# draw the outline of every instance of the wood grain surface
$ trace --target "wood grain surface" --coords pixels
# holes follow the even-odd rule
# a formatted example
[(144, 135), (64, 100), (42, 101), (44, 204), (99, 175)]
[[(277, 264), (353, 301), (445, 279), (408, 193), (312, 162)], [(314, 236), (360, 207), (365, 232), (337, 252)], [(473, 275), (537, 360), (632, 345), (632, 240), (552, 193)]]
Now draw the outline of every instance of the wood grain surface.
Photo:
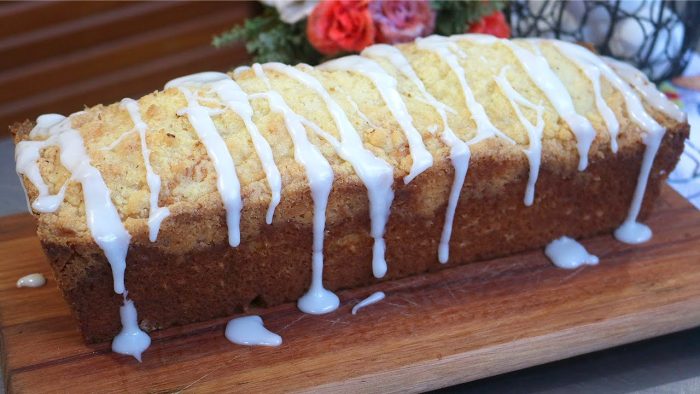
[[(638, 246), (623, 245), (607, 235), (583, 241), (588, 249), (602, 259), (598, 266), (569, 271), (554, 268), (539, 250), (492, 261), (482, 262), (367, 288), (340, 292), (341, 309), (323, 316), (302, 315), (292, 303), (260, 312), (268, 328), (284, 337), (284, 344), (277, 348), (247, 347), (230, 344), (223, 336), (226, 319), (156, 332), (141, 364), (130, 358), (110, 353), (109, 344), (85, 346), (56, 287), (35, 235), (31, 216), (21, 215), (0, 219), (0, 325), (5, 383), (11, 392), (120, 392), (307, 391), (311, 390), (361, 392), (415, 392), (447, 386), (685, 329), (700, 325), (700, 213), (666, 186), (648, 223), (656, 233), (652, 241)], [(37, 289), (15, 289), (15, 280), (31, 272), (42, 272), (50, 279), (47, 286)], [(385, 290), (388, 298), (351, 316), (350, 308), (361, 299), (376, 290)]]
[(86, 106), (116, 102), (124, 97), (138, 98), (175, 77), (202, 70), (224, 70), (246, 62), (248, 57), (242, 45), (217, 50), (210, 45), (213, 35), (228, 29), (259, 11), (259, 6), (252, 2), (66, 2), (14, 2), (0, 3), (0, 87), (0, 136), (9, 134), (7, 125), (49, 112), (72, 113)]

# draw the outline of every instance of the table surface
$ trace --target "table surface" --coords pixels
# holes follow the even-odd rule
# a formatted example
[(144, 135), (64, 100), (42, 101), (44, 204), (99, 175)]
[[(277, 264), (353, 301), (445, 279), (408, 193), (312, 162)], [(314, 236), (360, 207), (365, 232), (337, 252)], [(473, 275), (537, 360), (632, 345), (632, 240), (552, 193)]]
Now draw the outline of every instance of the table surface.
[[(448, 388), (442, 391), (493, 393), (514, 392), (646, 392), (700, 392), (700, 327), (686, 331), (552, 363)], [(12, 143), (8, 140), (0, 140), (0, 216), (25, 211), (26, 205), (21, 188), (12, 169)]]

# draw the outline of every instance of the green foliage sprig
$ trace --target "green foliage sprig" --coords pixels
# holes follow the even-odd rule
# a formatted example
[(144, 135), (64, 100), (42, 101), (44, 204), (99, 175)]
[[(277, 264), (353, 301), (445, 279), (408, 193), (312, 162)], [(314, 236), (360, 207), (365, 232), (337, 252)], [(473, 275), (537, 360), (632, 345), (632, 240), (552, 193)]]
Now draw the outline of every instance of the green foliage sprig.
[(316, 64), (323, 57), (311, 45), (306, 36), (306, 19), (294, 24), (288, 24), (283, 22), (274, 8), (266, 7), (261, 15), (246, 20), (243, 25), (235, 26), (230, 30), (214, 37), (212, 42), (213, 46), (218, 48), (240, 42), (245, 42), (247, 52), (252, 55), (253, 61), (261, 63), (275, 61), (290, 64), (301, 62)]

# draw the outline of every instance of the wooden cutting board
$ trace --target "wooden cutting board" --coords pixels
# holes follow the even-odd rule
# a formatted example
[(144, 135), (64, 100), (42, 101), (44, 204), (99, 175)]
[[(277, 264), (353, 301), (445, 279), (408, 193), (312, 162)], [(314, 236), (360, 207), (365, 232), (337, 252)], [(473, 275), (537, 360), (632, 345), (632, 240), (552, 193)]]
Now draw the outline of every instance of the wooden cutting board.
[[(649, 223), (655, 233), (653, 240), (640, 246), (625, 245), (606, 235), (582, 242), (601, 259), (600, 265), (571, 271), (557, 269), (548, 262), (540, 250), (358, 290), (340, 292), (341, 309), (323, 316), (303, 315), (291, 304), (260, 312), (268, 328), (284, 337), (284, 344), (279, 348), (245, 347), (230, 344), (223, 336), (226, 319), (153, 333), (153, 343), (140, 364), (133, 359), (111, 353), (108, 344), (85, 346), (57, 289), (34, 232), (33, 218), (25, 214), (0, 219), (0, 320), (4, 377), (9, 391), (24, 392), (70, 391), (115, 392), (227, 391), (262, 392), (315, 390), (361, 392), (422, 391), (473, 380), (700, 325), (700, 213), (666, 186)], [(33, 271), (46, 274), (49, 285), (38, 289), (15, 289), (15, 280)], [(379, 289), (385, 291), (388, 298), (351, 316), (350, 308), (362, 298)]]

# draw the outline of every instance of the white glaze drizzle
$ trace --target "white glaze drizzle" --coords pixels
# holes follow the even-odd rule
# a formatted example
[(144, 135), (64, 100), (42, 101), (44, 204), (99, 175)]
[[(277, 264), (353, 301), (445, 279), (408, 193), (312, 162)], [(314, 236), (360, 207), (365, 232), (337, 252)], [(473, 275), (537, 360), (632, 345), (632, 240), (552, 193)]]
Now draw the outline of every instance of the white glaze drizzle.
[(38, 212), (45, 213), (56, 211), (64, 199), (68, 182), (64, 183), (56, 194), (50, 194), (48, 186), (42, 177), (37, 163), (40, 158), (41, 150), (49, 146), (52, 141), (46, 142), (49, 140), (37, 141), (24, 140), (18, 143), (15, 150), (16, 170), (19, 175), (25, 175), (37, 190), (38, 194), (36, 198), (30, 203), (30, 208)]
[(462, 92), (464, 96), (466, 106), (470, 113), (472, 119), (476, 125), (476, 136), (467, 143), (473, 144), (495, 136), (502, 138), (514, 144), (512, 139), (499, 130), (491, 121), (482, 105), (476, 99), (466, 79), (465, 71), (460, 64), (458, 56), (455, 52), (466, 58), (466, 55), (455, 43), (451, 42), (445, 37), (433, 35), (425, 38), (420, 38), (416, 40), (416, 47), (419, 49), (432, 52), (448, 65), (451, 71), (457, 78)]
[[(111, 200), (110, 191), (98, 170), (90, 164), (90, 160), (79, 132), (72, 128), (70, 116), (61, 118), (52, 114), (49, 119), (38, 117), (36, 128), (47, 128), (33, 135), (47, 135), (48, 139), (41, 141), (28, 141), (39, 144), (24, 144), (20, 142), (16, 148), (16, 156), (23, 159), (17, 161), (17, 172), (21, 174), (31, 173), (39, 175), (37, 162), (24, 159), (24, 155), (34, 157), (34, 151), (45, 147), (56, 145), (60, 147), (60, 159), (62, 164), (71, 174), (71, 179), (81, 183), (88, 227), (95, 241), (104, 252), (111, 266), (114, 278), (114, 291), (121, 295), (124, 291), (124, 276), (128, 246), (131, 237), (122, 224), (120, 216)], [(58, 202), (43, 212), (54, 212), (63, 199), (63, 191)], [(31, 150), (29, 154), (23, 151), (26, 149)], [(33, 184), (34, 179), (28, 177)]]
[(615, 230), (614, 234), (617, 239), (622, 242), (632, 244), (642, 243), (648, 241), (653, 235), (652, 230), (646, 225), (638, 222), (637, 220), (641, 207), (654, 160), (659, 148), (665, 133), (665, 127), (660, 130), (647, 132), (643, 139), (646, 146), (643, 156), (642, 162), (633, 197), (627, 217), (620, 227)]
[[(644, 140), (646, 147), (636, 187), (626, 220), (615, 232), (616, 238), (622, 242), (633, 243), (644, 242), (652, 237), (651, 229), (647, 226), (636, 221), (638, 217), (653, 161), (665, 132), (664, 128), (647, 113), (640, 99), (629, 85), (623, 81), (608, 63), (627, 69), (633, 79), (639, 81), (645, 81), (646, 77), (637, 75), (638, 71), (624, 64), (608, 59), (607, 63), (594, 54), (576, 45), (552, 40), (558, 48), (567, 48), (583, 61), (590, 67), (596, 67), (613, 86), (618, 91), (623, 95), (629, 117), (646, 133)], [(660, 93), (646, 82), (641, 88), (651, 91), (646, 95), (659, 98)], [(676, 106), (672, 104), (661, 104), (665, 107), (672, 108)], [(660, 98), (666, 101), (665, 97)], [(671, 108), (670, 112), (674, 112)]]
[[(52, 113), (50, 114), (44, 114), (39, 116), (36, 120), (36, 124), (34, 128), (30, 131), (29, 136), (32, 139), (43, 138), (47, 138), (51, 136), (51, 127), (59, 123), (65, 119), (64, 115)], [(83, 113), (80, 111), (75, 113), (75, 115)]]
[(197, 97), (190, 89), (202, 88), (202, 84), (219, 78), (219, 73), (201, 73), (174, 79), (165, 85), (165, 89), (177, 87), (186, 98), (188, 107), (178, 111), (179, 115), (185, 114), (204, 146), (214, 166), (217, 176), (216, 184), (225, 209), (229, 244), (233, 247), (240, 245), (240, 222), (242, 203), (240, 184), (236, 172), (234, 162), (225, 142), (217, 130), (211, 116), (210, 109), (199, 104)]
[(295, 159), (305, 170), (310, 187), (314, 206), (313, 229), (312, 279), (308, 292), (297, 301), (298, 308), (306, 313), (315, 314), (328, 313), (338, 308), (339, 300), (335, 294), (323, 287), (323, 251), (326, 210), (334, 176), (330, 165), (317, 148), (308, 140), (301, 116), (292, 111), (280, 94), (273, 90), (269, 80), (260, 64), (253, 64), (253, 69), (257, 77), (264, 82), (268, 90), (260, 94), (268, 99), (271, 111), (282, 114), (288, 132), (293, 141)]
[(599, 261), (598, 257), (588, 253), (584, 246), (579, 243), (575, 240), (565, 236), (554, 240), (547, 245), (545, 249), (545, 253), (555, 266), (565, 269), (576, 269), (583, 265), (597, 265)]
[[(637, 221), (655, 157), (665, 134), (665, 128), (656, 122), (644, 109), (639, 99), (628, 88), (623, 92), (627, 105), (628, 111), (635, 122), (639, 124), (646, 133), (643, 137), (643, 141), (646, 146), (632, 201), (626, 219), (619, 228), (615, 230), (614, 235), (619, 241), (631, 244), (636, 244), (648, 241), (653, 235), (652, 231), (648, 226)], [(639, 91), (651, 106), (673, 118), (679, 121), (685, 121), (685, 115), (669, 100), (651, 84), (641, 72), (626, 64), (609, 58), (605, 58), (606, 65), (615, 69), (618, 75)], [(625, 85), (621, 81), (616, 84)]]
[[(250, 136), (266, 176), (271, 194), (271, 198), (266, 216), (266, 223), (271, 225), (275, 209), (280, 202), (281, 190), (281, 176), (275, 163), (270, 145), (261, 134), (252, 119), (253, 110), (248, 99), (248, 95), (241, 89), (239, 85), (226, 74), (218, 72), (202, 72), (175, 79), (169, 82), (166, 86), (192, 82), (203, 84), (208, 84), (222, 102), (242, 119)], [(234, 70), (234, 74), (250, 67), (242, 66)]]
[(103, 151), (112, 150), (120, 144), (127, 138), (138, 131), (134, 130), (136, 129), (132, 129), (128, 131), (123, 133), (118, 138), (108, 145), (98, 149), (100, 150), (105, 150)]
[(588, 154), (596, 133), (589, 120), (576, 112), (572, 99), (563, 83), (549, 67), (546, 58), (540, 55), (535, 55), (516, 44), (506, 40), (501, 40), (505, 45), (510, 48), (530, 77), (538, 87), (547, 97), (552, 105), (569, 126), (576, 137), (579, 156), (579, 162), (578, 169), (582, 171), (588, 167)]
[(365, 148), (359, 135), (343, 110), (318, 80), (311, 75), (296, 68), (279, 63), (267, 63), (264, 67), (292, 78), (311, 89), (322, 98), (336, 125), (340, 138), (340, 142), (326, 133), (326, 139), (331, 142), (339, 156), (351, 164), (355, 172), (366, 187), (370, 204), (371, 234), (374, 239), (372, 268), (374, 276), (380, 278), (386, 274), (387, 266), (385, 259), (385, 248), (384, 233), (394, 195), (392, 190), (393, 176), (393, 170), (391, 166)]
[(615, 69), (619, 76), (639, 91), (643, 98), (651, 105), (658, 110), (664, 113), (678, 122), (682, 122), (686, 121), (686, 114), (674, 103), (667, 98), (663, 93), (658, 90), (654, 84), (649, 81), (645, 74), (628, 64), (614, 59), (605, 57), (604, 60), (607, 64)]
[(573, 101), (563, 83), (551, 69), (545, 57), (531, 52), (517, 44), (505, 39), (499, 39), (493, 36), (476, 34), (466, 34), (449, 37), (452, 40), (466, 40), (482, 44), (489, 44), (502, 43), (514, 54), (530, 78), (545, 95), (558, 113), (569, 126), (576, 137), (579, 156), (578, 170), (585, 170), (588, 164), (588, 154), (596, 133), (588, 119), (576, 112)]
[(128, 300), (125, 295), (123, 304), (120, 308), (120, 316), (122, 327), (121, 331), (113, 340), (111, 346), (113, 352), (132, 356), (140, 362), (142, 361), (142, 353), (150, 347), (151, 339), (146, 332), (140, 329), (138, 324), (137, 313), (135, 306), (132, 300)]
[(126, 98), (121, 101), (121, 104), (128, 112), (134, 125), (134, 130), (139, 133), (141, 145), (141, 151), (145, 166), (147, 183), (149, 187), (149, 202), (150, 206), (149, 211), (148, 225), (149, 229), (149, 240), (155, 243), (162, 221), (171, 213), (167, 207), (159, 207), (158, 203), (161, 185), (161, 179), (159, 175), (155, 173), (150, 162), (150, 150), (147, 145), (146, 134), (148, 129), (141, 117), (138, 102), (130, 98)]
[(444, 264), (449, 260), (449, 246), (456, 208), (467, 173), (470, 157), (470, 151), (468, 145), (458, 138), (450, 128), (446, 111), (448, 107), (430, 94), (411, 66), (409, 62), (399, 49), (385, 44), (379, 44), (368, 47), (362, 52), (363, 56), (384, 59), (389, 62), (417, 87), (426, 103), (434, 108), (442, 120), (443, 128), (440, 139), (450, 148), (450, 157), (455, 172), (448, 201), (440, 242), (438, 248), (438, 260)]
[[(616, 153), (618, 149), (617, 138), (619, 131), (620, 125), (614, 113), (602, 96), (600, 81), (601, 71), (595, 64), (589, 60), (588, 54), (593, 54), (580, 45), (560, 41), (550, 40), (546, 40), (554, 45), (557, 50), (580, 69), (591, 83), (593, 88), (596, 106), (606, 125), (610, 138), (610, 143), (612, 152)], [(534, 39), (526, 40), (538, 45), (545, 40)]]
[[(83, 194), (83, 199), (87, 223), (94, 240), (103, 251), (111, 267), (115, 293), (124, 295), (124, 309), (120, 310), (122, 318), (123, 332), (138, 338), (137, 348), (126, 346), (112, 346), (115, 352), (132, 355), (140, 360), (140, 354), (150, 345), (150, 339), (147, 334), (139, 330), (136, 321), (136, 310), (133, 302), (127, 299), (124, 278), (126, 266), (126, 258), (131, 237), (124, 227), (118, 212), (111, 199), (110, 192), (99, 171), (91, 165), (82, 137), (78, 131), (72, 128), (71, 118), (53, 114), (46, 117), (38, 117), (35, 129), (29, 134), (49, 137), (42, 141), (43, 147), (58, 145), (60, 152), (60, 162), (72, 174), (70, 179), (80, 182)], [(36, 162), (24, 161), (20, 164), (18, 160), (18, 173), (31, 172), (30, 167), (39, 166)], [(36, 149), (36, 145), (26, 145), (18, 144), (16, 154), (21, 157), (24, 153), (23, 149)], [(124, 340), (120, 339), (118, 345)], [(57, 204), (53, 211), (57, 209)]]
[[(631, 87), (620, 78), (620, 76), (598, 56), (582, 48), (582, 50), (576, 50), (576, 55), (587, 63), (588, 67), (597, 67), (602, 74), (613, 86), (618, 91), (623, 95), (628, 113), (628, 116), (645, 131), (647, 132), (662, 128), (646, 111), (640, 99)], [(578, 45), (556, 41), (558, 47), (564, 47), (571, 48), (571, 46), (578, 47)]]
[(39, 273), (34, 273), (21, 277), (16, 283), (16, 287), (19, 288), (25, 287), (32, 288), (36, 288), (44, 286), (46, 282), (46, 279), (43, 274)]
[(352, 98), (351, 96), (347, 95), (346, 98), (353, 108), (354, 111), (358, 114), (360, 118), (364, 121), (370, 126), (375, 129), (379, 129), (379, 126), (377, 125), (362, 112), (357, 104)]
[[(540, 47), (537, 45), (532, 45), (531, 47), (534, 52), (539, 56), (544, 56), (543, 52), (542, 52)], [(543, 40), (544, 42), (544, 39), (534, 38), (527, 38), (521, 40), (525, 42), (525, 41), (532, 42), (536, 40), (538, 41)]]
[(253, 109), (249, 102), (247, 94), (243, 91), (237, 83), (228, 77), (228, 75), (221, 73), (221, 79), (212, 83), (212, 88), (223, 102), (242, 119), (250, 136), (266, 176), (271, 193), (271, 197), (266, 216), (266, 223), (271, 225), (276, 206), (279, 204), (281, 193), (281, 176), (278, 168), (275, 163), (271, 148), (269, 144), (261, 134), (252, 119), (253, 113)]
[[(533, 205), (535, 191), (535, 187), (539, 174), (542, 152), (542, 140), (544, 125), (543, 115), (544, 109), (541, 105), (536, 105), (517, 92), (509, 83), (506, 76), (509, 66), (504, 66), (500, 74), (494, 78), (498, 86), (508, 99), (518, 118), (527, 131), (529, 143), (528, 149), (524, 150), (530, 166), (529, 175), (524, 198), (524, 205), (529, 206)], [(537, 124), (532, 124), (522, 112), (521, 106), (528, 108), (536, 112)]]
[(353, 307), (351, 311), (352, 315), (356, 315), (359, 310), (365, 307), (378, 302), (385, 298), (385, 292), (379, 291), (372, 294), (368, 297), (358, 303)]
[(48, 138), (44, 140), (35, 141), (31, 140), (24, 140), (17, 143), (15, 151), (16, 171), (19, 175), (25, 175), (37, 190), (38, 195), (30, 204), (30, 208), (42, 213), (55, 212), (63, 201), (68, 181), (65, 182), (56, 194), (50, 194), (49, 189), (42, 176), (39, 168), (38, 163), (42, 149), (46, 148), (52, 145), (57, 145), (56, 138), (50, 135), (50, 128), (64, 121), (65, 117), (58, 114), (49, 114), (39, 116), (36, 121), (36, 125), (29, 134), (30, 138)]
[(238, 78), (242, 73), (251, 69), (251, 67), (246, 65), (241, 65), (243, 66), (239, 66), (234, 69), (233, 72), (234, 77)]
[(356, 55), (352, 55), (332, 60), (318, 66), (320, 70), (335, 71), (345, 71), (357, 73), (371, 80), (373, 84), (379, 92), (388, 108), (399, 124), (408, 141), (409, 148), (413, 162), (409, 174), (404, 177), (404, 183), (408, 184), (417, 176), (433, 165), (433, 158), (424, 145), (421, 135), (413, 124), (413, 120), (397, 88), (397, 80), (383, 70), (380, 65), (373, 61)]
[(256, 315), (234, 318), (228, 322), (225, 331), (225, 336), (230, 342), (241, 345), (254, 346), (268, 346), (275, 347), (282, 344), (282, 339), (279, 335), (272, 332), (265, 328), (261, 317)]

